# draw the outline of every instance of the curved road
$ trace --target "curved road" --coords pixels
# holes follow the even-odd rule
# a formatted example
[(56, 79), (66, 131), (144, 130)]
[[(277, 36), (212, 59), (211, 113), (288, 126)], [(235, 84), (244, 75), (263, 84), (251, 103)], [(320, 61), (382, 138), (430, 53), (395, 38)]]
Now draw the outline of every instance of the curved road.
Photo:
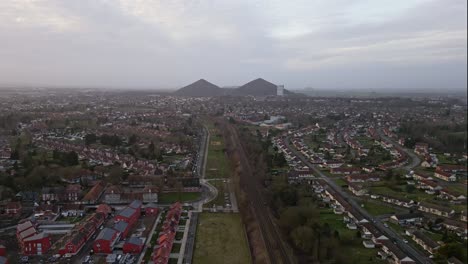
[(291, 137), (287, 136), (284, 141), (289, 150), (295, 155), (306, 165), (310, 168), (322, 178), (331, 188), (342, 196), (354, 209), (360, 213), (367, 219), (373, 222), (375, 227), (381, 232), (394, 241), (399, 248), (414, 260), (419, 263), (434, 263), (423, 254), (407, 244), (403, 242), (403, 239), (395, 232), (391, 229), (384, 226), (380, 219), (376, 218), (372, 216), (365, 210), (360, 206), (357, 203), (349, 194), (345, 192), (332, 180), (325, 175), (305, 158), (302, 154), (297, 151), (294, 147), (290, 145), (290, 138)]
[(412, 151), (405, 148), (401, 146), (394, 140), (386, 136), (381, 130), (382, 129), (377, 129), (377, 131), (380, 137), (386, 141), (392, 143), (395, 148), (406, 153), (411, 159), (411, 163), (408, 164), (403, 167), (404, 168), (408, 170), (411, 170), (416, 167), (420, 165), (421, 161), (419, 157)]

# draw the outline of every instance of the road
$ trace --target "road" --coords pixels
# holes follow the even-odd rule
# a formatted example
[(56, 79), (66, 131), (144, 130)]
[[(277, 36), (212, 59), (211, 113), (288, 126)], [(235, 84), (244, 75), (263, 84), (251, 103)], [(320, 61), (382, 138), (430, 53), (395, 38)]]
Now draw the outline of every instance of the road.
[(260, 191), (264, 188), (261, 184), (260, 181), (255, 175), (248, 160), (242, 143), (239, 139), (236, 129), (230, 124), (225, 123), (225, 126), (229, 133), (230, 138), (224, 140), (232, 140), (232, 146), (238, 146), (237, 150), (239, 155), (242, 170), (241, 181), (241, 186), (246, 192), (255, 217), (259, 225), (260, 229), (269, 257), (270, 263), (294, 263), (295, 261), (291, 259), (278, 229), (274, 224), (273, 217), (268, 208), (266, 201)]
[(184, 263), (192, 263), (195, 241), (196, 230), (198, 222), (198, 218), (199, 214), (198, 212), (191, 212), (191, 217), (186, 240), (184, 256)]
[(204, 204), (208, 203), (216, 198), (218, 192), (216, 188), (208, 182), (205, 178), (205, 171), (207, 160), (208, 151), (210, 136), (209, 130), (205, 127), (203, 127), (203, 132), (202, 138), (200, 144), (200, 149), (198, 153), (197, 165), (195, 174), (200, 178), (200, 184), (202, 188), (202, 196), (199, 200), (192, 203), (193, 207), (198, 211), (201, 212)]
[(392, 143), (395, 148), (406, 153), (411, 159), (411, 162), (403, 167), (404, 168), (407, 170), (411, 170), (416, 167), (421, 163), (421, 161), (417, 155), (412, 151), (400, 146), (399, 143), (392, 139), (386, 136), (381, 130), (382, 129), (377, 129), (377, 131), (380, 137), (386, 141)]
[(426, 256), (407, 244), (403, 242), (403, 239), (395, 232), (391, 229), (384, 226), (380, 219), (372, 216), (365, 210), (347, 193), (342, 190), (334, 181), (329, 178), (318, 169), (312, 164), (300, 153), (292, 146), (290, 144), (290, 138), (289, 136), (285, 138), (285, 144), (289, 149), (295, 155), (306, 165), (310, 168), (324, 180), (331, 188), (342, 196), (354, 209), (360, 213), (367, 219), (372, 221), (377, 229), (388, 237), (395, 242), (398, 247), (410, 257), (414, 260), (419, 263), (432, 263), (432, 261), (426, 257)]

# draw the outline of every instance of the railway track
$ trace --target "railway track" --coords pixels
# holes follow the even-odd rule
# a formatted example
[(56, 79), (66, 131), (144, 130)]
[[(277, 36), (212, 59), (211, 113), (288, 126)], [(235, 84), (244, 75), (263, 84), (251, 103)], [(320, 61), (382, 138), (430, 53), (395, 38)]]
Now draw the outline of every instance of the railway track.
[(276, 264), (285, 263), (283, 264), (295, 263), (295, 261), (291, 259), (286, 249), (279, 231), (275, 226), (263, 196), (262, 196), (261, 191), (263, 187), (260, 183), (258, 178), (254, 176), (252, 168), (247, 158), (245, 150), (243, 145), (240, 141), (237, 132), (237, 130), (230, 125), (226, 124), (225, 125), (229, 132), (230, 138), (235, 146), (239, 146), (238, 151), (240, 161), (242, 169), (241, 181), (241, 186), (246, 192), (250, 201), (253, 213), (259, 224), (261, 233), (269, 256), (270, 263)]

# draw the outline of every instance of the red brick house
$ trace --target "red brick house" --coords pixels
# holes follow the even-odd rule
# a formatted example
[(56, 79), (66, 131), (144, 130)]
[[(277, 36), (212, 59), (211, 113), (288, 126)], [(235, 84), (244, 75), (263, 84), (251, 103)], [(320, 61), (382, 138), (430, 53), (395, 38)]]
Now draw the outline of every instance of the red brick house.
[(103, 253), (108, 254), (112, 253), (113, 247), (120, 237), (119, 232), (111, 228), (104, 228), (99, 234), (96, 238), (93, 245), (93, 249), (95, 253)]
[(10, 216), (17, 216), (21, 214), (22, 210), (22, 206), (20, 202), (9, 202), (5, 207), (5, 213)]
[(121, 234), (121, 239), (126, 238), (131, 228), (131, 225), (128, 223), (124, 221), (118, 221), (114, 226), (113, 228)]
[(78, 201), (81, 195), (81, 186), (78, 184), (71, 184), (67, 186), (65, 190), (65, 199), (68, 201)]
[(130, 226), (132, 226), (136, 223), (138, 219), (140, 214), (139, 213), (136, 209), (130, 207), (126, 207), (115, 216), (114, 220), (115, 222), (122, 221), (128, 222)]
[(131, 237), (131, 238), (127, 240), (123, 246), (123, 253), (126, 254), (126, 253), (133, 254), (139, 254), (142, 250), (144, 246), (144, 241), (140, 238), (135, 237)]
[(22, 247), (24, 256), (25, 255), (42, 255), (47, 252), (50, 248), (51, 247), (50, 238), (48, 234), (42, 233), (40, 233), (33, 236), (28, 237), (23, 240), (23, 245)]
[(145, 212), (147, 216), (157, 216), (159, 212), (159, 209), (156, 204), (152, 203), (150, 203), (145, 206)]
[(107, 216), (108, 215), (113, 212), (112, 211), (112, 210), (110, 206), (106, 204), (101, 204), (97, 207), (96, 212), (102, 213)]
[(76, 232), (71, 235), (69, 240), (67, 241), (63, 247), (59, 249), (59, 254), (63, 255), (67, 254), (71, 254), (73, 255), (79, 252), (85, 243), (86, 241), (86, 235), (82, 233), (78, 232)]

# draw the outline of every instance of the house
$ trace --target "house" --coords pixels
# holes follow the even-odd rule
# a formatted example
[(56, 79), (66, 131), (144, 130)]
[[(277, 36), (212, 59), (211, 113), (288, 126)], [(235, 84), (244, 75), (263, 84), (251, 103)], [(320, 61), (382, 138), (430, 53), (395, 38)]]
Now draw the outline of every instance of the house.
[(123, 190), (120, 186), (115, 185), (108, 187), (105, 191), (104, 197), (104, 201), (109, 204), (121, 203), (121, 195), (123, 194)]
[(333, 168), (337, 168), (341, 167), (344, 163), (343, 161), (339, 161), (329, 160), (331, 161), (326, 161), (324, 165), (329, 168), (331, 169)]
[(461, 238), (466, 240), (468, 235), (468, 224), (465, 222), (461, 222), (449, 219), (443, 219), (445, 220), (441, 223), (446, 229), (451, 231), (457, 234)]
[(65, 196), (65, 188), (60, 186), (56, 187), (43, 187), (41, 193), (41, 200), (44, 201), (63, 201)]
[(413, 177), (414, 180), (419, 180), (417, 181), (424, 180), (432, 180), (432, 179), (431, 175), (425, 172), (424, 172), (418, 171), (420, 172), (414, 172)]
[(22, 251), (24, 255), (42, 255), (46, 253), (47, 253), (51, 246), (50, 238), (48, 234), (47, 234), (43, 232), (42, 233), (36, 234), (23, 239), (22, 244)]
[(288, 174), (288, 183), (300, 183), (309, 181), (315, 178), (312, 171), (308, 169), (306, 170), (298, 170), (290, 171)]
[(180, 203), (174, 203), (170, 208), (167, 214), (166, 213), (166, 218), (163, 224), (163, 229), (158, 239), (158, 243), (159, 247), (155, 248), (153, 255), (153, 259), (152, 259), (155, 264), (167, 264), (169, 260), (170, 253), (175, 239), (175, 235), (179, 221), (182, 210), (182, 207)]
[(34, 211), (34, 216), (36, 220), (41, 221), (55, 221), (59, 215), (59, 211), (60, 207), (56, 205), (52, 204), (41, 204), (41, 205), (35, 208)]
[(419, 155), (424, 156), (424, 155), (429, 153), (429, 145), (427, 143), (423, 143), (419, 142), (417, 143), (416, 143), (414, 148), (414, 152)]
[(441, 171), (453, 173), (460, 173), (467, 172), (467, 166), (465, 165), (453, 165), (443, 164), (445, 165), (440, 165), (436, 167), (436, 170)]
[(121, 235), (120, 234), (121, 239), (122, 239), (126, 238), (130, 230), (130, 226), (131, 227), (127, 222), (123, 221), (118, 221), (118, 222), (114, 224), (113, 229), (114, 229), (120, 233)]
[(396, 264), (412, 264), (416, 263), (414, 260), (409, 257), (395, 245), (391, 241), (387, 240), (382, 242), (382, 248), (381, 246), (382, 251), (379, 251), (378, 254), (380, 256), (384, 259), (388, 259), (389, 263)]
[(445, 181), (448, 181), (453, 182), (457, 180), (457, 179), (456, 175), (451, 173), (452, 172), (448, 172), (440, 170), (436, 170), (434, 173), (434, 176), (441, 179)]
[(20, 202), (10, 202), (6, 204), (5, 209), (5, 214), (12, 217), (16, 216), (21, 215), (22, 210), (22, 206)]
[(108, 254), (112, 253), (113, 248), (115, 244), (119, 239), (119, 232), (111, 228), (103, 228), (99, 234), (96, 238), (93, 245), (93, 249), (95, 253), (103, 253)]
[(109, 205), (105, 204), (101, 204), (97, 206), (96, 212), (98, 212), (102, 213), (107, 216), (112, 213), (112, 209)]
[(424, 202), (420, 202), (418, 209), (419, 210), (423, 212), (429, 213), (445, 217), (452, 217), (455, 213), (455, 211), (454, 210), (449, 208), (450, 207), (445, 207), (437, 205), (431, 204)]
[(60, 208), (61, 212), (61, 215), (64, 217), (74, 217), (78, 216), (82, 217), (83, 216), (85, 212), (84, 207), (80, 204), (65, 204)]
[(465, 201), (467, 197), (461, 193), (456, 191), (451, 190), (444, 188), (439, 191), (439, 195), (438, 196), (443, 199), (446, 199), (454, 201)]
[(129, 205), (129, 207), (137, 210), (139, 214), (141, 211), (141, 209), (143, 205), (142, 201), (138, 200), (136, 200), (132, 201)]
[(65, 243), (59, 250), (59, 254), (63, 255), (68, 254), (74, 255), (78, 253), (84, 245), (86, 241), (86, 236), (84, 233), (78, 232), (73, 232), (69, 237), (65, 239)]
[(159, 210), (159, 209), (156, 204), (152, 203), (150, 203), (145, 206), (145, 214), (148, 216), (156, 216), (158, 214)]
[(144, 246), (144, 242), (141, 238), (135, 237), (131, 237), (124, 243), (123, 248), (123, 253), (125, 254), (129, 253), (130, 254), (139, 254), (142, 250)]
[(81, 197), (81, 186), (78, 184), (69, 184), (65, 189), (65, 200), (73, 202), (78, 201)]
[(467, 211), (463, 211), (462, 210), (461, 215), (460, 217), (461, 221), (467, 222)]
[(361, 196), (367, 193), (368, 191), (367, 189), (362, 186), (362, 185), (351, 182), (348, 183), (348, 188), (353, 194), (357, 196)]
[(84, 203), (89, 204), (93, 204), (97, 203), (103, 192), (105, 188), (105, 184), (103, 181), (99, 181), (97, 182), (96, 182), (89, 192), (84, 196), (83, 201)]
[(143, 202), (147, 203), (152, 202), (156, 203), (157, 201), (158, 203), (158, 188), (155, 186), (145, 186), (145, 187), (142, 192), (143, 192), (142, 199), (143, 197)]
[(404, 225), (413, 224), (411, 225), (419, 224), (421, 223), (424, 217), (423, 216), (421, 213), (409, 213), (407, 214), (396, 214), (391, 216), (390, 219), (391, 222), (396, 223), (400, 225)]
[(357, 174), (353, 175), (350, 175), (346, 176), (347, 181), (349, 182), (356, 183), (361, 182), (359, 183), (368, 182), (375, 182), (380, 181), (380, 177), (378, 175), (364, 174)]
[(331, 168), (330, 171), (331, 174), (343, 174), (347, 175), (354, 174), (359, 174), (361, 172), (361, 168), (353, 167), (345, 167), (343, 168)]
[(385, 195), (381, 195), (382, 201), (404, 207), (409, 208), (415, 207), (417, 205), (415, 201), (402, 197), (394, 197), (389, 195), (383, 196)]
[(434, 254), (436, 251), (440, 246), (440, 245), (429, 237), (425, 235), (420, 231), (414, 231), (412, 235), (412, 239), (419, 245), (425, 249), (427, 251), (432, 254)]
[(74, 255), (78, 253), (85, 244), (99, 228), (103, 222), (105, 217), (103, 213), (96, 212), (92, 215), (75, 227), (72, 232), (64, 237), (58, 242), (59, 246), (59, 252), (61, 255), (68, 254)]
[(115, 222), (122, 221), (129, 223), (132, 226), (136, 223), (139, 217), (137, 210), (130, 207), (126, 207), (115, 216), (114, 219)]

